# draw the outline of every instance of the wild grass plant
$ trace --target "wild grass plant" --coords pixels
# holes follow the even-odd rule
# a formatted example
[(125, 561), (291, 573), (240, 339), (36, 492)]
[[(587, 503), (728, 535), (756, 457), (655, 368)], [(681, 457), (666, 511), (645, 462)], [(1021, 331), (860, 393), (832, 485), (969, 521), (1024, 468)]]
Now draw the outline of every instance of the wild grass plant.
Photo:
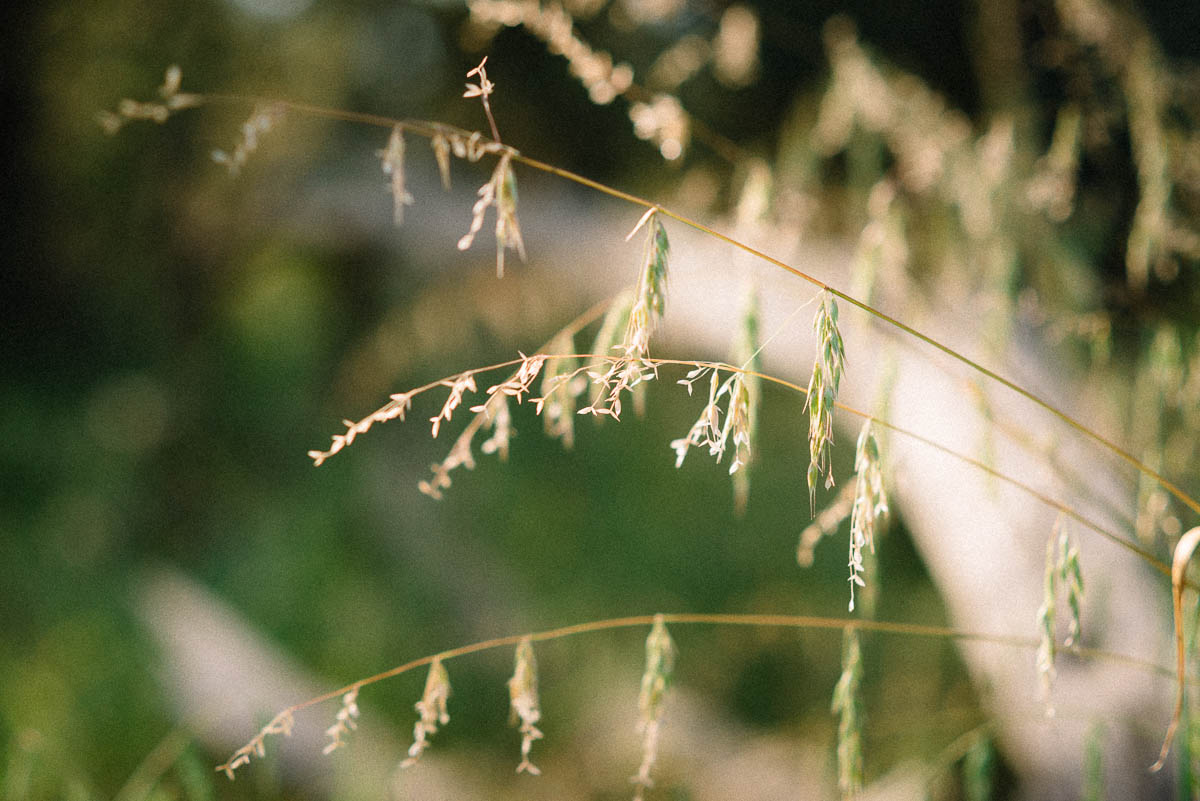
[[(318, 468), (384, 423), (424, 415), (434, 439), (453, 431), (453, 442), (417, 488), (434, 501), (445, 498), (482, 455), (519, 460), (514, 421), (525, 406), (541, 417), (545, 433), (571, 448), (584, 417), (622, 423), (647, 409), (647, 393), (674, 393), (672, 402), (698, 406), (696, 422), (669, 445), (677, 468), (695, 448), (727, 467), (735, 509), (754, 503), (750, 481), (763, 433), (785, 425), (807, 430), (807, 469), (796, 490), (807, 497), (809, 516), (797, 528), (799, 562), (810, 565), (823, 540), (846, 528), (846, 617), (668, 610), (506, 635), (420, 657), (283, 710), (216, 769), (235, 779), (310, 707), (341, 699), (327, 732), (326, 754), (354, 745), (362, 689), (402, 673), (429, 668), (404, 768), (413, 770), (453, 718), (451, 684), (455, 659), (492, 648), (514, 648), (508, 699), (519, 739), (516, 772), (538, 775), (534, 747), (544, 739), (535, 644), (617, 628), (648, 628), (635, 732), (642, 757), (631, 780), (636, 801), (655, 797), (654, 774), (663, 741), (671, 737), (671, 688), (676, 666), (704, 657), (677, 646), (668, 630), (697, 625), (842, 631), (841, 674), (831, 690), (837, 789), (844, 798), (857, 797), (881, 777), (872, 768), (865, 690), (873, 637), (931, 637), (993, 645), (1028, 663), (1028, 695), (1040, 697), (1046, 715), (1085, 714), (1055, 702), (1056, 669), (1063, 661), (1124, 664), (1140, 681), (1167, 673), (1175, 678), (1174, 717), (1135, 723), (1164, 737), (1154, 770), (1163, 767), (1178, 730), (1196, 748), (1186, 714), (1188, 563), (1200, 537), (1194, 494), (1200, 374), (1195, 327), (1165, 315), (1151, 346), (1136, 358), (1134, 391), (1123, 397), (1133, 420), (1148, 398), (1158, 417), (1116, 437), (997, 367), (1023, 324), (1074, 345), (1097, 371), (1110, 370), (1120, 341), (1112, 311), (1075, 297), (1071, 282), (1084, 266), (1061, 243), (1078, 211), (1092, 126), (1113, 125), (1087, 94), (1058, 108), (1048, 137), (1011, 115), (998, 115), (979, 130), (914, 76), (880, 66), (841, 17), (826, 24), (830, 79), (805, 138), (807, 163), (767, 165), (692, 117), (674, 90), (704, 68), (734, 86), (753, 80), (755, 59), (729, 41), (758, 24), (755, 12), (738, 4), (726, 11), (711, 41), (682, 40), (651, 66), (656, 92), (639, 85), (632, 69), (584, 42), (567, 7), (528, 1), (478, 0), (469, 4), (472, 22), (484, 33), (520, 26), (566, 62), (597, 105), (624, 99), (634, 131), (670, 163), (687, 158), (690, 147), (708, 147), (744, 177), (728, 190), (738, 226), (819, 227), (820, 167), (836, 161), (846, 173), (846, 201), (861, 224), (847, 290), (689, 214), (533, 158), (503, 140), (495, 112), (504, 102), (504, 84), (489, 79), (487, 57), (467, 73), (463, 99), (479, 102), (487, 132), (422, 120), (401, 120), (295, 102), (184, 92), (180, 69), (171, 67), (155, 101), (124, 101), (100, 120), (109, 133), (141, 119), (163, 123), (180, 111), (229, 104), (252, 109), (235, 146), (212, 157), (235, 174), (293, 118), (319, 117), (381, 128), (379, 164), (391, 194), (396, 225), (420, 202), (405, 176), (414, 141), (427, 140), (443, 186), (450, 187), (452, 160), (483, 164), (492, 172), (478, 189), (457, 248), (470, 251), (486, 227), (494, 233), (496, 280), (530, 255), (522, 235), (518, 181), (524, 171), (548, 174), (628, 203), (632, 224), (624, 239), (643, 242), (626, 288), (567, 322), (535, 351), (487, 366), (458, 366), (443, 378), (396, 392), (374, 412), (344, 422), (327, 447), (307, 454)], [(885, 619), (874, 549), (900, 507), (890, 497), (902, 466), (889, 461), (889, 445), (903, 441), (948, 459), (1053, 514), (1057, 522), (1027, 557), (1041, 565), (1042, 606), (1021, 631), (985, 631)], [(1062, 2), (1053, 11), (1079, 55), (1078, 69), (1117, 75), (1138, 190), (1124, 250), (1125, 287), (1138, 298), (1157, 285), (1192, 290), (1200, 247), (1194, 98), (1173, 99), (1157, 87), (1176, 79), (1141, 26), (1128, 44), (1117, 31), (1132, 22), (1103, 4)], [(758, 309), (773, 287), (747, 282), (728, 362), (687, 352), (667, 359), (658, 344), (675, 279), (672, 236), (689, 229), (773, 270), (774, 282), (805, 282), (812, 291), (777, 327), (765, 325)], [(894, 345), (945, 359), (968, 374), (956, 403), (977, 404), (990, 425), (981, 452), (966, 452), (898, 416), (885, 380), (870, 409), (847, 404), (841, 392), (861, 375), (853, 328), (842, 329), (847, 309), (858, 326), (889, 330)], [(1134, 653), (1090, 645), (1084, 577), (1091, 544), (1107, 542), (1158, 575), (1161, 591), (1173, 600), (1175, 666), (1165, 667), (1156, 651)], [(884, 306), (895, 282), (932, 280), (958, 262), (969, 265), (970, 291), (990, 300), (980, 326), (989, 352), (970, 354)], [(1118, 513), (1099, 515), (1087, 473), (1055, 462), (1057, 443), (1023, 441), (1023, 420), (1010, 417), (1013, 399), (1098, 459), (1122, 464), (1137, 486), (1129, 498), (1103, 499)], [(994, 792), (996, 723), (970, 727), (948, 747), (967, 798), (987, 798)], [(762, 358), (811, 314), (812, 370), (770, 373)], [(1048, 465), (1055, 480), (1012, 472), (993, 451), (992, 438), (1014, 441)], [(766, 392), (791, 397), (797, 412), (786, 422), (762, 419)], [(1104, 791), (1100, 749), (1088, 742), (1088, 792)], [(1191, 760), (1179, 761), (1180, 786), (1195, 787)], [(840, 448), (852, 455), (851, 472), (835, 476)], [(860, 430), (852, 450), (841, 431)]]

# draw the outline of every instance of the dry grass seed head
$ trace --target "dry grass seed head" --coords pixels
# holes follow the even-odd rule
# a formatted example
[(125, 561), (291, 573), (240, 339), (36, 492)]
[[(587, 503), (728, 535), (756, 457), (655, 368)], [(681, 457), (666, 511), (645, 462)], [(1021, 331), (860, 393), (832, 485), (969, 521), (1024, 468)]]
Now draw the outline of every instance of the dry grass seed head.
[(414, 706), (420, 717), (414, 725), (414, 741), (408, 752), (408, 756), (401, 764), (402, 768), (410, 767), (418, 761), (423, 752), (430, 744), (429, 737), (437, 732), (439, 726), (449, 722), (447, 702), (451, 690), (448, 675), (439, 657), (435, 657), (431, 663), (422, 698)]
[(394, 207), (394, 221), (396, 225), (402, 225), (404, 207), (413, 204), (414, 200), (412, 196), (406, 189), (404, 157), (405, 159), (405, 146), (402, 127), (397, 125), (393, 127), (386, 149), (377, 152), (381, 159), (383, 172), (390, 177), (390, 191), (393, 197)]
[(804, 407), (809, 411), (809, 432), (810, 464), (806, 475), (810, 498), (810, 507), (815, 504), (816, 484), (821, 475), (825, 476), (824, 485), (827, 490), (834, 486), (831, 453), (833, 441), (833, 413), (844, 368), (844, 351), (842, 338), (838, 326), (838, 313), (836, 301), (824, 290), (814, 318), (814, 329), (817, 335), (817, 353)]
[[(586, 381), (578, 375), (578, 360), (572, 357), (559, 357), (548, 360), (543, 370), (540, 389), (541, 397), (536, 400), (537, 412), (543, 419), (544, 430), (547, 436), (561, 440), (566, 449), (572, 449), (574, 442), (574, 423), (577, 396), (586, 389)], [(567, 332), (560, 332), (550, 344), (547, 350), (556, 354), (572, 354), (574, 350), (574, 337)]]
[(249, 158), (258, 148), (260, 136), (272, 130), (284, 115), (285, 109), (281, 103), (267, 103), (256, 106), (249, 119), (241, 125), (241, 138), (234, 147), (232, 153), (221, 150), (214, 150), (211, 155), (213, 162), (226, 166), (232, 176), (236, 176)]
[(855, 586), (866, 587), (862, 575), (865, 570), (863, 562), (863, 549), (868, 548), (874, 553), (877, 522), (888, 514), (889, 509), (883, 484), (882, 469), (878, 446), (872, 427), (872, 421), (868, 418), (865, 422), (858, 438), (855, 463), (856, 479), (851, 515), (851, 529), (849, 555), (851, 597), (848, 610), (853, 612), (855, 608)]
[(162, 102), (141, 102), (126, 98), (120, 101), (116, 112), (102, 111), (97, 113), (96, 120), (107, 134), (114, 135), (129, 122), (137, 120), (149, 120), (160, 124), (165, 123), (174, 112), (198, 106), (205, 101), (200, 95), (179, 92), (182, 77), (180, 68), (176, 65), (171, 65), (166, 70), (163, 83), (157, 90)]
[(530, 760), (530, 754), (533, 742), (543, 737), (542, 733), (536, 726), (541, 716), (538, 692), (538, 680), (537, 665), (531, 639), (526, 636), (516, 647), (514, 673), (508, 682), (512, 717), (514, 722), (519, 722), (519, 730), (522, 735), (521, 755), (522, 759), (516, 770), (540, 776), (541, 771)]
[(497, 250), (496, 261), (498, 277), (503, 277), (506, 249), (515, 249), (522, 260), (526, 259), (524, 246), (517, 217), (517, 187), (511, 161), (511, 152), (506, 151), (500, 158), (489, 181), (482, 185), (478, 191), (478, 198), (472, 209), (472, 221), (468, 231), (457, 243), (458, 250), (466, 250), (471, 247), (477, 233), (482, 229), (488, 209), (494, 207), (496, 215), (495, 233)]
[[(666, 232), (659, 219), (657, 207), (651, 207), (641, 218), (625, 239), (630, 239), (643, 227), (647, 227), (647, 237), (637, 286), (627, 307), (624, 302), (617, 303), (606, 317), (597, 340), (598, 348), (610, 341), (615, 342), (608, 350), (617, 352), (606, 371), (589, 371), (588, 375), (596, 389), (596, 395), (592, 402), (579, 410), (578, 414), (607, 415), (619, 419), (622, 408), (622, 395), (657, 376), (656, 366), (648, 361), (650, 337), (664, 312), (670, 247)], [(625, 319), (624, 338), (615, 344), (616, 325), (623, 315)], [(611, 358), (611, 353), (596, 353), (601, 357)]]
[(323, 749), (322, 753), (328, 755), (345, 744), (344, 737), (352, 730), (357, 728), (356, 721), (359, 715), (359, 709), (357, 703), (358, 688), (355, 687), (343, 695), (341, 707), (335, 717), (335, 723), (328, 728), (325, 733), (331, 740)]
[(642, 801), (645, 790), (653, 785), (650, 774), (657, 757), (657, 750), (663, 703), (673, 675), (675, 655), (675, 646), (666, 628), (663, 616), (659, 614), (655, 616), (651, 631), (646, 642), (646, 662), (641, 684), (637, 730), (642, 737), (642, 761), (637, 774), (632, 780), (636, 784), (635, 801)]

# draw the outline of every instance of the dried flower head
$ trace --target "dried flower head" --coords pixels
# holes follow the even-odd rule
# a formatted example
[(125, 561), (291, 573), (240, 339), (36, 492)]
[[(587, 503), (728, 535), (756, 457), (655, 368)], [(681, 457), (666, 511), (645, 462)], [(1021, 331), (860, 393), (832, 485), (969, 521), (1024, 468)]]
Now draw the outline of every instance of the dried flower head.
[(843, 342), (838, 327), (838, 312), (836, 302), (827, 291), (822, 293), (821, 301), (814, 318), (814, 329), (817, 335), (817, 353), (807, 393), (805, 407), (809, 412), (809, 432), (810, 464), (807, 472), (810, 506), (814, 504), (817, 480), (824, 473), (826, 490), (835, 485), (832, 474), (831, 453), (833, 438), (833, 412), (844, 370), (844, 355)]
[(449, 720), (447, 701), (451, 691), (448, 675), (439, 657), (435, 657), (432, 661), (422, 697), (414, 706), (420, 717), (414, 726), (414, 742), (408, 752), (408, 756), (401, 764), (402, 768), (410, 767), (418, 761), (423, 752), (429, 745), (429, 737), (437, 732), (439, 725), (445, 725)]
[(514, 673), (508, 682), (511, 712), (514, 722), (519, 721), (519, 730), (522, 735), (521, 755), (522, 759), (516, 770), (519, 773), (524, 771), (534, 775), (540, 775), (541, 771), (530, 760), (530, 754), (533, 742), (543, 737), (542, 733), (536, 726), (541, 716), (539, 702), (537, 665), (530, 637), (525, 637), (516, 647)]
[(636, 786), (634, 801), (643, 801), (645, 790), (653, 785), (650, 772), (657, 758), (657, 748), (663, 705), (673, 674), (675, 654), (675, 646), (666, 628), (663, 616), (659, 614), (655, 616), (651, 631), (646, 642), (646, 662), (641, 684), (637, 730), (642, 737), (642, 761), (637, 774), (632, 780)]

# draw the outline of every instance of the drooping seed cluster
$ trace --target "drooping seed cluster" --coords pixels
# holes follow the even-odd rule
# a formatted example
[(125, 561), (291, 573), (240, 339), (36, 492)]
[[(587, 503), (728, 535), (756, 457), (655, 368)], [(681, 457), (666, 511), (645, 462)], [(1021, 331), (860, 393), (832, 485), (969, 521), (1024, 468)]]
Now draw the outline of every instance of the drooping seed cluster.
[(833, 441), (833, 414), (841, 380), (844, 373), (844, 351), (842, 338), (838, 326), (838, 313), (836, 301), (825, 291), (814, 318), (814, 330), (817, 336), (817, 354), (807, 392), (805, 407), (809, 413), (809, 434), (810, 464), (807, 471), (807, 482), (811, 507), (814, 503), (817, 483), (823, 474), (825, 489), (831, 488), (835, 484), (832, 473), (831, 452)]
[(1053, 715), (1053, 707), (1049, 705), (1049, 696), (1056, 675), (1055, 662), (1057, 651), (1057, 603), (1060, 587), (1065, 588), (1069, 613), (1068, 633), (1062, 644), (1068, 648), (1077, 644), (1081, 631), (1081, 605), (1084, 588), (1078, 549), (1070, 540), (1067, 527), (1061, 517), (1056, 522), (1046, 546), (1043, 593), (1043, 602), (1037, 613), (1039, 636), (1036, 664), (1043, 695), (1047, 702), (1047, 714)]
[(540, 775), (541, 771), (530, 760), (530, 754), (533, 742), (545, 736), (536, 726), (541, 717), (538, 690), (537, 664), (530, 637), (524, 637), (517, 646), (514, 662), (514, 673), (508, 682), (511, 709), (513, 717), (519, 724), (519, 730), (522, 736), (521, 751), (521, 760), (516, 769), (516, 773), (527, 772), (533, 775)]
[(401, 764), (401, 768), (407, 768), (417, 763), (420, 757), (430, 744), (429, 737), (438, 731), (439, 726), (447, 724), (450, 719), (447, 708), (447, 704), (451, 689), (447, 672), (439, 657), (435, 657), (431, 663), (422, 697), (414, 706), (420, 717), (414, 725), (414, 741), (408, 752), (408, 756)]
[(324, 748), (322, 753), (327, 755), (346, 744), (345, 737), (349, 732), (357, 728), (357, 719), (359, 715), (359, 709), (357, 703), (358, 688), (355, 687), (343, 695), (341, 707), (335, 717), (335, 723), (326, 729), (325, 735), (331, 740)]
[(868, 548), (874, 553), (877, 522), (888, 514), (889, 510), (884, 487), (879, 449), (869, 418), (864, 424), (857, 442), (855, 463), (856, 481), (851, 513), (851, 525), (849, 557), (851, 597), (848, 610), (853, 612), (855, 608), (854, 586), (865, 587), (862, 575), (865, 569), (863, 563), (863, 549)]
[(110, 135), (116, 134), (129, 122), (137, 120), (149, 120), (160, 124), (165, 123), (174, 112), (198, 106), (204, 102), (204, 98), (199, 95), (179, 92), (182, 77), (180, 68), (176, 65), (172, 65), (166, 69), (163, 84), (157, 89), (161, 101), (140, 102), (128, 98), (121, 100), (115, 112), (109, 111), (98, 112), (96, 118), (103, 130)]

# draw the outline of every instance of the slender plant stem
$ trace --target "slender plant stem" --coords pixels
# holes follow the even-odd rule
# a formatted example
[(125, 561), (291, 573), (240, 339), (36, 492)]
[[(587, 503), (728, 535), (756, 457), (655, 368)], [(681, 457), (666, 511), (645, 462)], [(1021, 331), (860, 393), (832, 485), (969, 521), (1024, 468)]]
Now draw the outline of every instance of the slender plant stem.
[[(1146, 549), (1091, 520), (1070, 505), (1055, 499), (1027, 483), (1006, 474), (981, 461), (954, 450), (927, 437), (841, 402), (834, 402), (837, 408), (863, 419), (871, 419), (878, 425), (960, 461), (1018, 489), (1137, 556), (1163, 575), (1171, 576), (1171, 569)], [(641, 360), (656, 366), (708, 367), (717, 370), (753, 376), (807, 396), (807, 388), (793, 382), (768, 374), (720, 362), (653, 358), (648, 357)], [(468, 370), (457, 375), (475, 375), (520, 365), (526, 360), (518, 358)], [(587, 359), (610, 362), (620, 358), (590, 354), (547, 354), (540, 350), (534, 353), (549, 359)], [(570, 324), (564, 331), (577, 331), (595, 318), (608, 300), (594, 306)], [(417, 387), (404, 393), (410, 398), (446, 384), (446, 378)], [(483, 423), (481, 416), (475, 416), (464, 431), (477, 430)], [(1189, 581), (1186, 586), (1200, 588)]]
[[(654, 202), (511, 150), (511, 159), (531, 168), (554, 175), (602, 193), (648, 209), (652, 208), (684, 225), (713, 237), (796, 276), (938, 350), (975, 371), (1000, 384), (1048, 412), (1070, 427), (1108, 450), (1140, 472), (1151, 478), (1195, 513), (1200, 514), (1200, 503), (1177, 485), (1121, 447), (1044, 399), (967, 356), (876, 308), (783, 261), (684, 215)], [(306, 103), (222, 94), (199, 95), (202, 100), (215, 103), (270, 104), (312, 116), (383, 127), (403, 126), (405, 130), (426, 136), (434, 136), (440, 130), (455, 130), (467, 136), (471, 133), (451, 126), (416, 120), (401, 120), (373, 114), (334, 109)]]
[[(948, 627), (855, 618), (845, 619), (824, 617), (763, 614), (730, 614), (666, 613), (661, 615), (663, 622), (672, 625), (709, 625), (788, 628), (841, 631), (850, 629), (891, 634), (989, 643), (1018, 648), (1038, 648), (1039, 638), (965, 631)], [(639, 615), (586, 622), (533, 633), (503, 636), (469, 644), (418, 658), (291, 706), (281, 711), (245, 746), (234, 754), (262, 753), (263, 739), (278, 730), (282, 722), (291, 720), (295, 713), (373, 684), (433, 663), (492, 649), (516, 645), (525, 639), (535, 642), (554, 640), (599, 631), (652, 625), (658, 615)], [(1172, 669), (1127, 655), (1100, 649), (1078, 648), (1072, 651), (1083, 658), (1116, 663), (1170, 678), (1174, 676)], [(232, 757), (228, 762), (216, 767), (216, 771), (231, 773), (234, 762)]]

